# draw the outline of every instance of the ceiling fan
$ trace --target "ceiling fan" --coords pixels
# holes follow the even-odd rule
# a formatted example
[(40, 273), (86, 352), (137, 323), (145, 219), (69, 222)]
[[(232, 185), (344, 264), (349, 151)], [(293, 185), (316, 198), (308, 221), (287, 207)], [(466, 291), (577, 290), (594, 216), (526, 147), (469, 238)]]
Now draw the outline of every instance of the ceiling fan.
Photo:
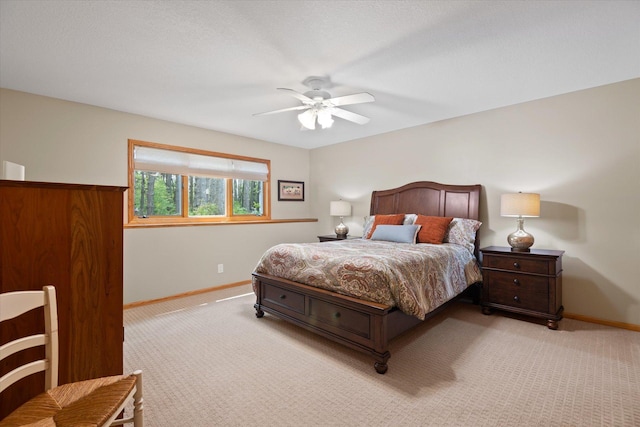
[(306, 110), (298, 115), (298, 119), (302, 126), (302, 130), (314, 130), (316, 127), (316, 121), (323, 129), (330, 128), (334, 122), (332, 116), (338, 117), (361, 125), (369, 122), (369, 118), (338, 107), (349, 105), (376, 101), (373, 95), (365, 92), (332, 98), (330, 94), (324, 90), (330, 86), (330, 80), (326, 77), (321, 77), (311, 76), (302, 82), (311, 89), (303, 94), (291, 89), (283, 88), (277, 88), (278, 90), (285, 91), (302, 102), (302, 105), (298, 106), (261, 113), (254, 114), (253, 116), (266, 115), (290, 111), (295, 111)]

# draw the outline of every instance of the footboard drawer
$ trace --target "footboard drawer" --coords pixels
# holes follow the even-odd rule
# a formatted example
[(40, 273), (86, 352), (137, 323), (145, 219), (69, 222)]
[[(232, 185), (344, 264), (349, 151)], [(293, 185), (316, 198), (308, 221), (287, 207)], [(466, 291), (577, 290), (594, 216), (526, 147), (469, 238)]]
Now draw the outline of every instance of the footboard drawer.
[(300, 314), (305, 314), (305, 298), (302, 294), (286, 289), (269, 284), (263, 283), (263, 295), (262, 304), (273, 307), (280, 310), (287, 309)]
[(313, 319), (351, 334), (355, 334), (361, 337), (370, 338), (371, 322), (371, 315), (327, 302), (310, 298), (309, 301), (309, 317)]

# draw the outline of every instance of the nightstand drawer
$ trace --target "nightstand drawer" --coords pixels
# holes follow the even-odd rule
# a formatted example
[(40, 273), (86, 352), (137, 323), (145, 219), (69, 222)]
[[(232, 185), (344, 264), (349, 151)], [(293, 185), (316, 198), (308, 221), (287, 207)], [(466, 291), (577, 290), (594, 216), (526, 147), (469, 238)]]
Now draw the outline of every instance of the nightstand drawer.
[(486, 253), (483, 257), (483, 267), (497, 269), (514, 271), (515, 272), (543, 274), (549, 274), (549, 262), (543, 259), (539, 260), (526, 258), (508, 257), (494, 256)]
[(305, 314), (305, 302), (304, 295), (294, 292), (275, 286), (263, 283), (263, 304), (278, 309), (288, 309), (301, 314)]
[(494, 271), (490, 273), (490, 283), (488, 287), (488, 302), (498, 304), (534, 311), (548, 311), (549, 297), (548, 279), (544, 277), (531, 276), (498, 272)]

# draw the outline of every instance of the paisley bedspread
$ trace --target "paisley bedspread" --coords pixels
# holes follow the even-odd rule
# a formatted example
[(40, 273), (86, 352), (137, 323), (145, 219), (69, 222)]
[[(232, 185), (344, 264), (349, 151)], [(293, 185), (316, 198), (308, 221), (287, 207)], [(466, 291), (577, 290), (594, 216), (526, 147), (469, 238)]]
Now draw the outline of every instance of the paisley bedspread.
[(370, 301), (396, 306), (405, 313), (423, 319), (425, 315), (463, 291), (471, 284), (480, 281), (482, 277), (475, 258), (464, 246), (447, 243), (441, 245), (397, 243), (359, 239), (340, 241), (297, 244), (281, 244), (273, 247), (264, 253), (254, 272), (266, 274)]

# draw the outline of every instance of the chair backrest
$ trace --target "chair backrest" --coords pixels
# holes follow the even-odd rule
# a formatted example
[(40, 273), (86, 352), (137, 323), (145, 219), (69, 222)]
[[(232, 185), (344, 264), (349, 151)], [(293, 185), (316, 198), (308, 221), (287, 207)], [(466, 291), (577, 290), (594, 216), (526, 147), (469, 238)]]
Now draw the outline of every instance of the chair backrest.
[(56, 295), (54, 286), (45, 286), (41, 291), (23, 291), (9, 292), (0, 294), (0, 322), (5, 322), (36, 308), (43, 307), (44, 313), (45, 333), (32, 335), (19, 338), (0, 346), (0, 361), (20, 351), (31, 348), (45, 346), (45, 359), (37, 360), (17, 367), (0, 378), (0, 393), (21, 379), (38, 372), (45, 372), (45, 391), (57, 386), (58, 378), (58, 328)]

